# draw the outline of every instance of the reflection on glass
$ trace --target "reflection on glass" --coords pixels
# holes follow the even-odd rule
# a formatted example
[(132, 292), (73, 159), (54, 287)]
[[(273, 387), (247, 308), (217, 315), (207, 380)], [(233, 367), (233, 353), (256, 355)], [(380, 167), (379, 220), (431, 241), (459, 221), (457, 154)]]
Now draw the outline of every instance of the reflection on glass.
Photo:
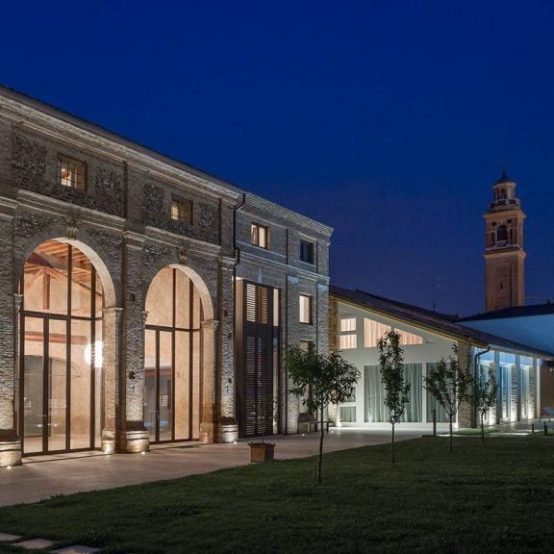
[(160, 331), (159, 334), (159, 441), (172, 440), (172, 424), (173, 418), (172, 395), (172, 384), (173, 380), (172, 371), (172, 333)]
[(190, 426), (192, 423), (190, 416), (189, 404), (190, 392), (189, 380), (190, 368), (190, 347), (189, 332), (181, 331), (176, 331), (175, 336), (175, 439), (180, 440), (191, 439)]
[(200, 434), (200, 409), (202, 348), (201, 329), (203, 314), (200, 296), (187, 275), (179, 269), (165, 268), (154, 278), (147, 293), (146, 308), (148, 315), (145, 336), (145, 375), (144, 420), (152, 441), (158, 441), (198, 439)]
[(25, 453), (41, 452), (43, 448), (43, 428), (44, 424), (43, 385), (44, 350), (43, 343), (43, 319), (26, 317), (24, 321), (25, 329), (25, 343), (23, 397), (23, 427), (24, 441), (23, 448)]
[[(25, 453), (87, 448), (100, 445), (102, 389), (102, 359), (101, 355), (103, 288), (91, 262), (84, 253), (70, 244), (52, 240), (42, 243), (31, 255), (25, 264), (22, 278), (24, 339), (22, 345), (22, 354), (24, 361), (24, 377), (21, 392), (23, 399), (23, 441)], [(71, 358), (68, 367), (68, 348)], [(90, 436), (94, 430), (95, 440)], [(96, 335), (93, 342), (93, 329)]]
[(173, 326), (173, 279), (174, 269), (167, 267), (160, 271), (153, 280), (149, 287), (145, 304), (147, 313), (147, 325)]
[(49, 333), (48, 402), (48, 448), (50, 451), (66, 449), (66, 334), (66, 322), (62, 320), (50, 320)]
[(144, 420), (145, 426), (148, 431), (151, 440), (155, 442), (156, 436), (156, 346), (156, 332), (152, 330), (146, 330), (145, 335), (145, 382), (144, 405)]
[(71, 438), (70, 447), (73, 449), (90, 447), (91, 440), (90, 435), (91, 397), (90, 393), (92, 384), (91, 380), (92, 360), (90, 354), (91, 346), (91, 326), (89, 320), (73, 320), (71, 324), (71, 370), (70, 374), (71, 384), (70, 388), (71, 396)]

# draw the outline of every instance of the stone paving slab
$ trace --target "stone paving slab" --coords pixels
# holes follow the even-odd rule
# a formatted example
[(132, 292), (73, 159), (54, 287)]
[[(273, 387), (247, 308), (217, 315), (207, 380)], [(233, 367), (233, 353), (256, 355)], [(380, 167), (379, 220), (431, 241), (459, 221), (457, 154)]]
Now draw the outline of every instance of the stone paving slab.
[(98, 548), (89, 547), (81, 545), (73, 545), (67, 547), (51, 551), (54, 554), (93, 554), (97, 553), (102, 550)]
[(53, 547), (55, 543), (49, 540), (40, 538), (32, 539), (27, 540), (20, 542), (10, 544), (27, 550), (39, 550)]
[[(240, 441), (235, 444), (211, 444), (193, 448), (183, 448), (179, 446), (155, 449), (145, 455), (131, 454), (94, 455), (76, 458), (70, 455), (52, 460), (44, 456), (39, 462), (34, 458), (25, 458), (22, 466), (15, 467), (8, 471), (0, 471), (0, 506), (35, 502), (57, 495), (65, 495), (80, 492), (106, 489), (155, 481), (173, 479), (189, 475), (207, 473), (222, 469), (250, 464), (250, 448), (247, 441)], [(343, 429), (331, 429), (325, 439), (324, 452), (328, 452), (390, 442), (390, 431), (366, 429)], [(276, 444), (275, 455), (276, 460), (317, 456), (320, 436), (316, 433), (308, 435), (275, 436), (265, 439)], [(397, 436), (399, 440), (421, 437), (423, 431), (398, 430)]]
[(8, 534), (4, 533), (0, 533), (0, 543), (7, 542), (14, 542), (20, 540), (22, 537), (18, 535)]

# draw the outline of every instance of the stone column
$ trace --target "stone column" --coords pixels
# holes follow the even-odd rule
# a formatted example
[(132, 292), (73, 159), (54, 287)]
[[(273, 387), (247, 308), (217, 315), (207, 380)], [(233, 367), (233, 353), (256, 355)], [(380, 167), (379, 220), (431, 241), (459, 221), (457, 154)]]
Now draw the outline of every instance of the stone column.
[(16, 407), (18, 399), (18, 390), (17, 382), (18, 378), (19, 326), (20, 308), (22, 300), (22, 295), (17, 294), (13, 296), (6, 290), (6, 297), (1, 297), (0, 302), (2, 308), (0, 312), (0, 323), (2, 331), (0, 335), (0, 467), (12, 466), (21, 464), (21, 441), (17, 433)]
[(218, 374), (217, 367), (217, 332), (220, 321), (214, 320), (205, 320), (202, 324), (203, 359), (202, 400), (200, 432), (200, 438), (203, 443), (209, 443), (214, 442), (216, 429), (215, 421), (218, 416), (216, 406), (216, 383)]
[[(458, 428), (475, 427), (475, 420), (473, 407), (469, 401), (465, 400), (459, 405), (457, 424)], [(471, 374), (473, 370), (473, 348), (470, 344), (460, 341), (458, 343), (458, 357), (459, 367), (461, 371), (465, 371), (467, 367)]]
[(3, 199), (0, 206), (0, 256), (2, 260), (0, 267), (0, 467), (21, 464), (21, 442), (17, 432), (16, 406), (18, 402), (17, 391), (17, 384), (19, 367), (17, 359), (17, 351), (19, 312), (21, 298), (18, 294), (14, 299), (15, 283), (15, 277), (13, 245), (13, 224), (16, 205)]
[(149, 436), (144, 424), (144, 352), (145, 316), (142, 294), (143, 240), (139, 237), (130, 234), (126, 238), (124, 255), (125, 259), (124, 268), (122, 272), (123, 286), (123, 300), (125, 307), (125, 311), (121, 326), (120, 393), (121, 411), (121, 416), (116, 429), (116, 451), (123, 453), (137, 453), (149, 450)]
[(216, 378), (217, 388), (216, 403), (218, 407), (216, 437), (217, 442), (232, 442), (238, 439), (238, 426), (236, 418), (235, 342), (234, 323), (234, 305), (235, 287), (233, 271), (234, 261), (229, 259), (220, 261), (219, 282), (219, 297), (218, 302), (220, 322), (219, 327), (219, 334), (217, 338), (217, 369)]
[(103, 309), (103, 374), (104, 396), (104, 426), (102, 430), (102, 450), (106, 453), (115, 453), (116, 429), (119, 425), (120, 398), (119, 383), (119, 374), (121, 343), (121, 321), (123, 313), (123, 308), (112, 307)]

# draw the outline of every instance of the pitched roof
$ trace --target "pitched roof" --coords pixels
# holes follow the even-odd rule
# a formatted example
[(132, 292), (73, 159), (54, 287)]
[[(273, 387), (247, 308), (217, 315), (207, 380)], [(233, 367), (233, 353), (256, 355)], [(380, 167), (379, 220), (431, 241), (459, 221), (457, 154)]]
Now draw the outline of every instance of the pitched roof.
[(465, 340), (484, 347), (489, 346), (515, 352), (529, 354), (549, 359), (554, 358), (554, 353), (547, 352), (500, 337), (464, 326), (455, 315), (443, 314), (413, 305), (375, 295), (359, 290), (352, 290), (331, 286), (330, 294), (337, 298), (399, 319), (448, 336), (452, 338)]
[(512, 318), (554, 314), (554, 303), (547, 303), (545, 304), (540, 304), (524, 306), (515, 306), (488, 312), (475, 314), (461, 318), (460, 321), (471, 321), (495, 319)]

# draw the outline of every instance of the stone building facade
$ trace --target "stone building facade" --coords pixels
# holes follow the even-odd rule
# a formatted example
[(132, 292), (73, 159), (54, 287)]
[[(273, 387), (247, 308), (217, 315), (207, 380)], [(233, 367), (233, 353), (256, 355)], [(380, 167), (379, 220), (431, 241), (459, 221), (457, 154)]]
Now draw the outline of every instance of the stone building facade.
[(0, 381), (0, 466), (17, 465), (25, 454), (96, 448), (109, 452), (142, 452), (154, 441), (173, 440), (230, 441), (262, 432), (295, 433), (301, 405), (289, 392), (284, 357), (285, 347), (305, 341), (323, 353), (328, 347), (329, 227), (8, 89), (0, 88)]

